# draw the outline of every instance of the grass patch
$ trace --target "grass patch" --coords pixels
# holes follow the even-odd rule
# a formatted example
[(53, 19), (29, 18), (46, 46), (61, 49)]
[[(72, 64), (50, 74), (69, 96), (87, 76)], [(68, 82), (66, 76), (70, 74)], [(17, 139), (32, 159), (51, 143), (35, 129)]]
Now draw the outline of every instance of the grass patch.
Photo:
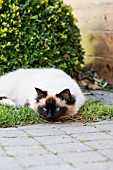
[(0, 105), (0, 127), (15, 127), (17, 125), (23, 125), (30, 124), (39, 123), (43, 122), (43, 121), (38, 114), (37, 114), (32, 110), (28, 107), (22, 108), (24, 107), (20, 107), (19, 110), (15, 109), (11, 108), (13, 107), (2, 105)]
[[(14, 127), (17, 125), (25, 125), (30, 124), (41, 123), (45, 121), (36, 113), (28, 107), (22, 108), (24, 107), (20, 107), (19, 110), (15, 109), (11, 108), (13, 107), (2, 105), (0, 105), (0, 127)], [(70, 118), (63, 121), (77, 121), (88, 122), (92, 122), (104, 120), (113, 120), (113, 105), (109, 106), (106, 104), (104, 104), (100, 101), (86, 101), (85, 105), (80, 109), (78, 113), (74, 118), (70, 119)]]
[(83, 118), (85, 122), (92, 122), (106, 120), (113, 120), (113, 105), (110, 105), (110, 106), (101, 102), (101, 101), (96, 100), (94, 101), (86, 101), (84, 106), (80, 109), (78, 113), (78, 118), (80, 115), (82, 119)]

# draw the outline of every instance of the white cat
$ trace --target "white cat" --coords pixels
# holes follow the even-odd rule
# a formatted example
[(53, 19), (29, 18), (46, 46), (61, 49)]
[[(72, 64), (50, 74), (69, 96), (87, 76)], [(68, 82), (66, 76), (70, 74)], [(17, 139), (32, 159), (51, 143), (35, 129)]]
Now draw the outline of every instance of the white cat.
[(43, 117), (48, 120), (52, 119), (52, 120), (64, 117), (65, 116), (74, 116), (79, 109), (84, 103), (85, 102), (85, 98), (80, 88), (76, 82), (76, 81), (71, 78), (71, 77), (61, 70), (52, 68), (45, 68), (41, 69), (20, 69), (9, 73), (0, 77), (0, 102), (3, 104), (7, 104), (12, 105), (15, 107), (23, 106), (25, 105), (29, 105), (33, 110), (37, 112)]

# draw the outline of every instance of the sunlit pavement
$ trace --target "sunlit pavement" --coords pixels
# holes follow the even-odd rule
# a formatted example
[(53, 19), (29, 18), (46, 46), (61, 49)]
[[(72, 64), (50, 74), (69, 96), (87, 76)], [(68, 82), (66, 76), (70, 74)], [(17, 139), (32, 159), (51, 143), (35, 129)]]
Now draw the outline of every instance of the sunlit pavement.
[(104, 121), (102, 122), (94, 123), (85, 125), (81, 123), (75, 122), (71, 123), (53, 124), (41, 124), (25, 126), (20, 127), (16, 128), (0, 128), (0, 170), (113, 170), (113, 121)]

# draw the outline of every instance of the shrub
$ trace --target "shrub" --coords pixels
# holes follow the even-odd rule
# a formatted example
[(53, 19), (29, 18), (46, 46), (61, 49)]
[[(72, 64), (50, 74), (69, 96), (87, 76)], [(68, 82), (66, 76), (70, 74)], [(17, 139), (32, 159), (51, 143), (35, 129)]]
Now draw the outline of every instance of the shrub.
[(62, 0), (3, 0), (2, 6), (0, 10), (1, 15), (0, 20), (0, 63), (0, 74), (4, 74), (4, 73), (18, 68), (45, 67), (57, 67), (62, 69), (66, 71), (69, 75), (74, 75), (75, 72), (79, 70), (81, 63), (83, 63), (83, 55), (84, 53), (80, 43), (81, 40), (79, 28), (74, 24), (78, 21), (73, 16), (71, 7), (63, 4)]

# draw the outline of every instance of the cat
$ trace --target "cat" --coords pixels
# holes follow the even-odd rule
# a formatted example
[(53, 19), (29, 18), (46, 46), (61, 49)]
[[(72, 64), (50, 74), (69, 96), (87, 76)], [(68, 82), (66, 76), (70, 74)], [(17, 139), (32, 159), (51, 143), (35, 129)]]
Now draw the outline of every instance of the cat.
[(82, 105), (84, 104), (85, 100), (85, 98), (79, 86), (75, 80), (74, 80), (67, 74), (63, 71), (59, 69), (53, 68), (39, 68), (37, 69), (19, 69), (15, 71), (11, 72), (8, 73), (0, 77), (0, 103), (2, 104), (11, 105), (14, 107), (16, 107), (30, 105), (28, 106), (36, 112), (37, 112), (45, 119), (50, 121), (51, 120), (57, 120), (67, 116), (74, 116)]

